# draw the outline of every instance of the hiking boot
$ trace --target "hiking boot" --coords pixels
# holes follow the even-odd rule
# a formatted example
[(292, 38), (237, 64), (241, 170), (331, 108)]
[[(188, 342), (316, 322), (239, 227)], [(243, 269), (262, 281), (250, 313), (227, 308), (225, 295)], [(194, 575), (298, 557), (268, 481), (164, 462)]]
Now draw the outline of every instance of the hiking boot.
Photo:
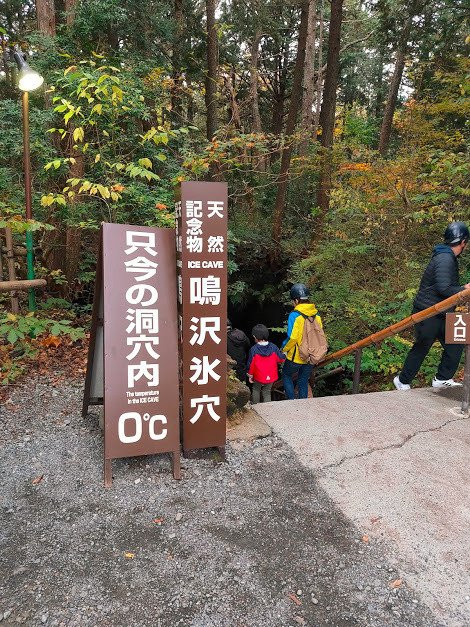
[(405, 384), (401, 382), (399, 376), (397, 375), (393, 380), (393, 382), (397, 390), (403, 391), (407, 391), (411, 389), (411, 387), (409, 384)]
[(434, 377), (432, 381), (432, 387), (435, 388), (447, 388), (462, 387), (463, 385), (462, 383), (454, 381), (453, 379), (445, 380), (440, 380), (435, 377)]

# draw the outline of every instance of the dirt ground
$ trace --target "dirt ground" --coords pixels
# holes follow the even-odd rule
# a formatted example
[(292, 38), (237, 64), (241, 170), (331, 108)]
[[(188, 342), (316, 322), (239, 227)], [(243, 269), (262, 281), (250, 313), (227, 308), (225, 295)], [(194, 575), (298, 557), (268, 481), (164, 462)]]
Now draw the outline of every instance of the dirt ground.
[(2, 489), (0, 499), (0, 619), (4, 625), (123, 626), (259, 627), (303, 625), (429, 627), (440, 625), (401, 575), (400, 565), (389, 563), (379, 540), (367, 540), (339, 511), (317, 482), (314, 473), (302, 466), (290, 448), (273, 434), (251, 442), (229, 442), (225, 464), (211, 451), (197, 459), (183, 460), (183, 479), (179, 482), (172, 479), (168, 457), (158, 456), (121, 460), (113, 463), (114, 486), (106, 491), (102, 484), (102, 439), (96, 411), (83, 420), (80, 416), (82, 381), (71, 381), (54, 388), (44, 379), (14, 390), (8, 402), (2, 405), (0, 438)]

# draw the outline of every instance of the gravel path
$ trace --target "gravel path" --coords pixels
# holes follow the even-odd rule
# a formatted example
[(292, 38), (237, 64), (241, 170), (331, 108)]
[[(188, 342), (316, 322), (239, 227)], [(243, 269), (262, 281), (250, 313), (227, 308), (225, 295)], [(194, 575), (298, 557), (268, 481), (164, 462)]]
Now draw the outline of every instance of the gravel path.
[[(400, 578), (400, 569), (387, 562), (380, 544), (363, 542), (360, 534), (337, 509), (318, 486), (313, 473), (303, 468), (289, 447), (274, 435), (246, 445), (228, 445), (228, 463), (220, 463), (212, 453), (201, 459), (183, 460), (183, 480), (173, 481), (167, 456), (128, 459), (113, 462), (114, 486), (106, 491), (102, 486), (102, 439), (96, 414), (80, 419), (82, 383), (73, 382), (56, 389), (42, 381), (16, 390), (2, 409), (0, 434), (2, 490), (0, 502), (0, 620), (7, 625), (121, 626), (268, 627), (334, 625), (432, 627), (439, 625), (405, 582), (394, 590), (389, 583)], [(36, 485), (32, 480), (44, 476)]]

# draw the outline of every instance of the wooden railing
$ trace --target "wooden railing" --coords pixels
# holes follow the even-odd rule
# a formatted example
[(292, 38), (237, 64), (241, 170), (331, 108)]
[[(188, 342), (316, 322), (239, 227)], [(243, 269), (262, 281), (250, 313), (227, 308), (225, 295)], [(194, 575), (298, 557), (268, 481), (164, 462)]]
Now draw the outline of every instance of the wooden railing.
[(359, 390), (362, 350), (371, 345), (376, 344), (411, 327), (420, 322), (434, 316), (439, 313), (445, 312), (453, 307), (470, 301), (470, 289), (465, 289), (457, 294), (446, 299), (426, 309), (411, 315), (392, 325), (336, 352), (327, 355), (322, 361), (317, 364), (317, 368), (325, 365), (333, 361), (337, 361), (346, 356), (353, 353), (355, 354), (355, 361), (352, 392), (356, 394)]

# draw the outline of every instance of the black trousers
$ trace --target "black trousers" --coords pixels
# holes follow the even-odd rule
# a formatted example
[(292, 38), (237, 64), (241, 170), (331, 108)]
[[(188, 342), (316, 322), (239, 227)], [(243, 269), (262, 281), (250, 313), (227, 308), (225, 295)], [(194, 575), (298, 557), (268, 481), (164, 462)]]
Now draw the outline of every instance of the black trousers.
[(401, 382), (405, 384), (410, 384), (418, 372), (425, 358), (435, 341), (438, 340), (443, 347), (443, 354), (436, 375), (437, 379), (444, 380), (451, 379), (454, 375), (459, 365), (463, 349), (462, 345), (445, 344), (445, 316), (438, 315), (421, 322), (415, 325), (415, 342), (406, 359), (402, 370), (399, 376)]

